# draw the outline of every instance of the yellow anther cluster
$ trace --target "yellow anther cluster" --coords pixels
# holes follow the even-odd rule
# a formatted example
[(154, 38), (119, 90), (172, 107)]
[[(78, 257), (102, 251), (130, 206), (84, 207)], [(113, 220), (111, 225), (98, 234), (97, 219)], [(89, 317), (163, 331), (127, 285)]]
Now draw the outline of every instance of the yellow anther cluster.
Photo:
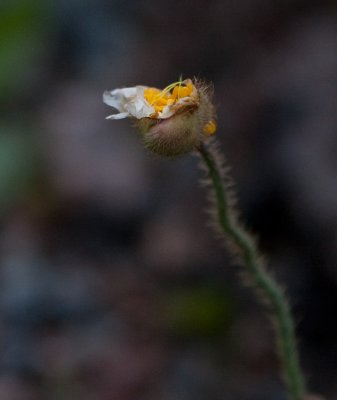
[(178, 85), (174, 87), (172, 92), (171, 97), (172, 98), (175, 100), (182, 98), (187, 97), (191, 94), (193, 88), (191, 83), (190, 83), (185, 86)]
[(181, 82), (176, 82), (166, 87), (166, 88), (161, 91), (155, 88), (148, 88), (144, 89), (144, 97), (147, 102), (154, 108), (156, 113), (161, 112), (165, 106), (174, 104), (177, 101), (182, 98), (187, 97), (192, 93), (193, 87), (192, 83), (187, 83), (189, 84), (183, 86)]
[(214, 134), (216, 130), (216, 126), (215, 122), (211, 120), (212, 121), (207, 122), (203, 127), (203, 132), (206, 136), (210, 136)]

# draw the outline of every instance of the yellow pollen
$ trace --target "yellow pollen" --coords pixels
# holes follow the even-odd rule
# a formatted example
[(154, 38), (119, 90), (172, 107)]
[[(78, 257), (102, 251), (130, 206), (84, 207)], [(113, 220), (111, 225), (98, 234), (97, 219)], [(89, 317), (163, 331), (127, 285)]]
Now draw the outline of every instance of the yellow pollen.
[(160, 92), (160, 90), (155, 88), (147, 88), (145, 89), (144, 90), (144, 97), (148, 102), (149, 104), (153, 104), (152, 103), (154, 99)]
[(193, 87), (192, 83), (182, 85), (182, 81), (178, 81), (171, 84), (166, 87), (161, 91), (156, 88), (148, 88), (144, 89), (144, 99), (154, 108), (156, 113), (162, 112), (164, 107), (168, 105), (172, 105), (178, 100), (185, 97), (189, 97), (192, 93)]
[(178, 99), (190, 96), (191, 93), (193, 89), (193, 87), (191, 83), (190, 83), (185, 86), (178, 85), (173, 88), (172, 94), (172, 98), (177, 99)]
[(212, 120), (208, 122), (203, 126), (203, 132), (205, 136), (212, 136), (216, 131), (216, 123)]

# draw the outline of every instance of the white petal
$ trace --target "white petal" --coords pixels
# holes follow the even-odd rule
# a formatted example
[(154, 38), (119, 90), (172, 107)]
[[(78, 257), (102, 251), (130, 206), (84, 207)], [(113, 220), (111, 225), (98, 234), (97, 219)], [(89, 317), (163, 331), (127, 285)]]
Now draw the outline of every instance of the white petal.
[(112, 91), (108, 91), (104, 92), (103, 97), (103, 102), (110, 106), (115, 108), (121, 113), (107, 117), (110, 119), (119, 119), (124, 118), (128, 116), (132, 116), (138, 119), (148, 117), (155, 112), (154, 108), (148, 104), (144, 98), (144, 86), (138, 86), (129, 88), (117, 89)]
[(110, 106), (115, 108), (120, 111), (125, 111), (125, 104), (130, 101), (136, 97), (137, 97), (137, 90), (136, 86), (131, 88), (116, 89), (112, 91), (105, 91), (103, 95), (103, 102)]
[(170, 105), (168, 105), (163, 108), (162, 112), (160, 112), (158, 116), (159, 116), (160, 119), (166, 119), (170, 117), (175, 114), (176, 110)]
[(126, 108), (131, 115), (138, 119), (144, 118), (148, 117), (154, 113), (155, 113), (155, 109), (151, 106), (146, 103), (143, 98), (137, 98), (131, 102), (126, 105)]
[(158, 117), (161, 119), (165, 119), (169, 118), (183, 108), (184, 108), (188, 106), (193, 106), (197, 104), (197, 99), (190, 97), (185, 97), (180, 99), (175, 103), (171, 105), (168, 105), (163, 108), (162, 112), (159, 113)]
[(108, 119), (122, 119), (130, 116), (131, 115), (127, 112), (122, 113), (114, 114), (113, 114), (105, 118)]

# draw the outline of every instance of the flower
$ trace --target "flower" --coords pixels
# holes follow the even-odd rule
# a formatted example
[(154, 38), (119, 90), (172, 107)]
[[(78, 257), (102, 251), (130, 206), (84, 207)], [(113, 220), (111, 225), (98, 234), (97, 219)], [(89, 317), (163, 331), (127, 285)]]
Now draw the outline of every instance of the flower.
[(110, 115), (106, 119), (120, 119), (129, 117), (136, 120), (144, 142), (147, 147), (156, 153), (168, 156), (178, 155), (193, 150), (205, 137), (212, 136), (216, 130), (213, 107), (210, 98), (210, 92), (207, 87), (199, 82), (187, 79), (170, 84), (162, 90), (153, 87), (139, 86), (118, 89), (104, 92), (103, 97), (104, 103), (118, 110), (118, 113)]

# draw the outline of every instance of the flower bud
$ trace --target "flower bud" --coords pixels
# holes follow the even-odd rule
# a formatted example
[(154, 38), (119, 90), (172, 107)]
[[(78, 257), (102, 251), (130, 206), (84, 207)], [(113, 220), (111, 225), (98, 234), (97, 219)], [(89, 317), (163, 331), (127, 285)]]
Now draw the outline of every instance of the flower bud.
[(213, 135), (216, 129), (214, 118), (214, 109), (210, 97), (210, 89), (203, 84), (186, 79), (169, 85), (161, 91), (159, 89), (142, 86), (131, 88), (117, 89), (110, 92), (105, 92), (103, 99), (105, 103), (117, 109), (120, 113), (106, 117), (110, 119), (118, 119), (128, 117), (134, 118), (139, 129), (143, 141), (146, 147), (157, 154), (165, 156), (176, 156), (193, 150), (206, 138)]

